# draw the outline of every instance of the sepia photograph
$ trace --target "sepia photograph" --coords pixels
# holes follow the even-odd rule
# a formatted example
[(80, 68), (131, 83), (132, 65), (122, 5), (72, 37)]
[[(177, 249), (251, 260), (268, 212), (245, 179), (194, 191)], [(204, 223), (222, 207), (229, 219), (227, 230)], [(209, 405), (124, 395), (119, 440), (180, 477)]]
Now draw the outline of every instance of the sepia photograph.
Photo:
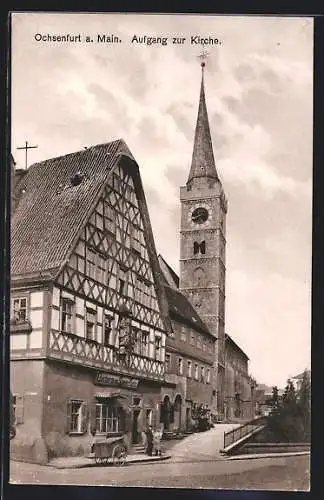
[(313, 152), (313, 59), (314, 23), (311, 17), (174, 14), (12, 12), (11, 17), (10, 92), (11, 96), (10, 371), (10, 484), (116, 486), (196, 489), (310, 491), (312, 198)]

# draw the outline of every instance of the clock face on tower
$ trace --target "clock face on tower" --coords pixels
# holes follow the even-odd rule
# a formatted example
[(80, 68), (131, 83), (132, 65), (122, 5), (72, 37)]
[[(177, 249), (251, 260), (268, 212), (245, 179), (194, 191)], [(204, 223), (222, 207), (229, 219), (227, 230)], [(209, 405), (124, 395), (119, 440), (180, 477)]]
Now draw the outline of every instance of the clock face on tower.
[(212, 210), (208, 205), (204, 203), (199, 203), (201, 204), (196, 204), (192, 207), (191, 208), (188, 214), (188, 220), (193, 226), (204, 227), (210, 224), (212, 214)]
[(194, 223), (201, 224), (205, 222), (208, 218), (209, 215), (207, 209), (203, 207), (197, 207), (193, 212), (191, 216), (191, 218)]

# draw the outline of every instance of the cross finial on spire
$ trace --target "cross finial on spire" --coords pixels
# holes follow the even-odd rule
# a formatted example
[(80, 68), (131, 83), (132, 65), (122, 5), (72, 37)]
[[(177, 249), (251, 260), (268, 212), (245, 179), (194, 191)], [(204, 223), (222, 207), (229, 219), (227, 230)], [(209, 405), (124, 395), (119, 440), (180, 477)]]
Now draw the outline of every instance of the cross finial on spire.
[(201, 63), (201, 67), (204, 68), (205, 66), (206, 60), (209, 55), (209, 53), (203, 48), (201, 53), (198, 56), (199, 60), (200, 58)]

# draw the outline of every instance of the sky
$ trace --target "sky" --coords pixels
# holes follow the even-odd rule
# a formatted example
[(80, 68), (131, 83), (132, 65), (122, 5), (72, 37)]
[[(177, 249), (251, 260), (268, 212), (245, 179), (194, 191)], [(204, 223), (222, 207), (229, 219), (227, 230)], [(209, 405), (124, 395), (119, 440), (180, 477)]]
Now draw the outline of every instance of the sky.
[[(177, 273), (179, 269), (180, 186), (185, 185), (190, 167), (199, 96), (201, 73), (198, 56), (203, 48), (208, 52), (205, 73), (205, 92), (217, 170), (228, 200), (226, 271), (226, 331), (250, 357), (250, 373), (261, 383), (284, 387), (287, 379), (310, 366), (312, 191), (313, 89), (313, 22), (311, 18), (275, 17), (112, 14), (14, 13), (12, 20), (12, 67), (11, 92), (12, 152), (19, 168), (25, 168), (25, 151), (15, 149), (26, 142), (39, 147), (28, 152), (28, 164), (80, 150), (86, 147), (123, 138), (139, 164), (157, 249)], [(166, 45), (139, 43), (144, 36), (168, 38)], [(49, 36), (69, 34), (82, 41), (59, 42), (49, 41)], [(118, 43), (98, 42), (98, 34), (118, 37)], [(195, 37), (218, 40), (217, 44), (202, 46)], [(182, 44), (173, 44), (173, 37), (186, 39)], [(86, 35), (94, 41), (86, 43)]]

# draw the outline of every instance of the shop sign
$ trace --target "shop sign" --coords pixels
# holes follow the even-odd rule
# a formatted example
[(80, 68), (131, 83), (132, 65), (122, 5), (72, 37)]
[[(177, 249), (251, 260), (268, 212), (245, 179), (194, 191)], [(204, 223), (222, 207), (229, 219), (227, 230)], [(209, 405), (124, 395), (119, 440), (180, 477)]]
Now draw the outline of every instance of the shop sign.
[(107, 386), (126, 387), (124, 388), (136, 389), (138, 385), (139, 381), (138, 379), (131, 378), (124, 376), (118, 376), (111, 374), (103, 372), (97, 371), (95, 379), (95, 384), (100, 385)]

